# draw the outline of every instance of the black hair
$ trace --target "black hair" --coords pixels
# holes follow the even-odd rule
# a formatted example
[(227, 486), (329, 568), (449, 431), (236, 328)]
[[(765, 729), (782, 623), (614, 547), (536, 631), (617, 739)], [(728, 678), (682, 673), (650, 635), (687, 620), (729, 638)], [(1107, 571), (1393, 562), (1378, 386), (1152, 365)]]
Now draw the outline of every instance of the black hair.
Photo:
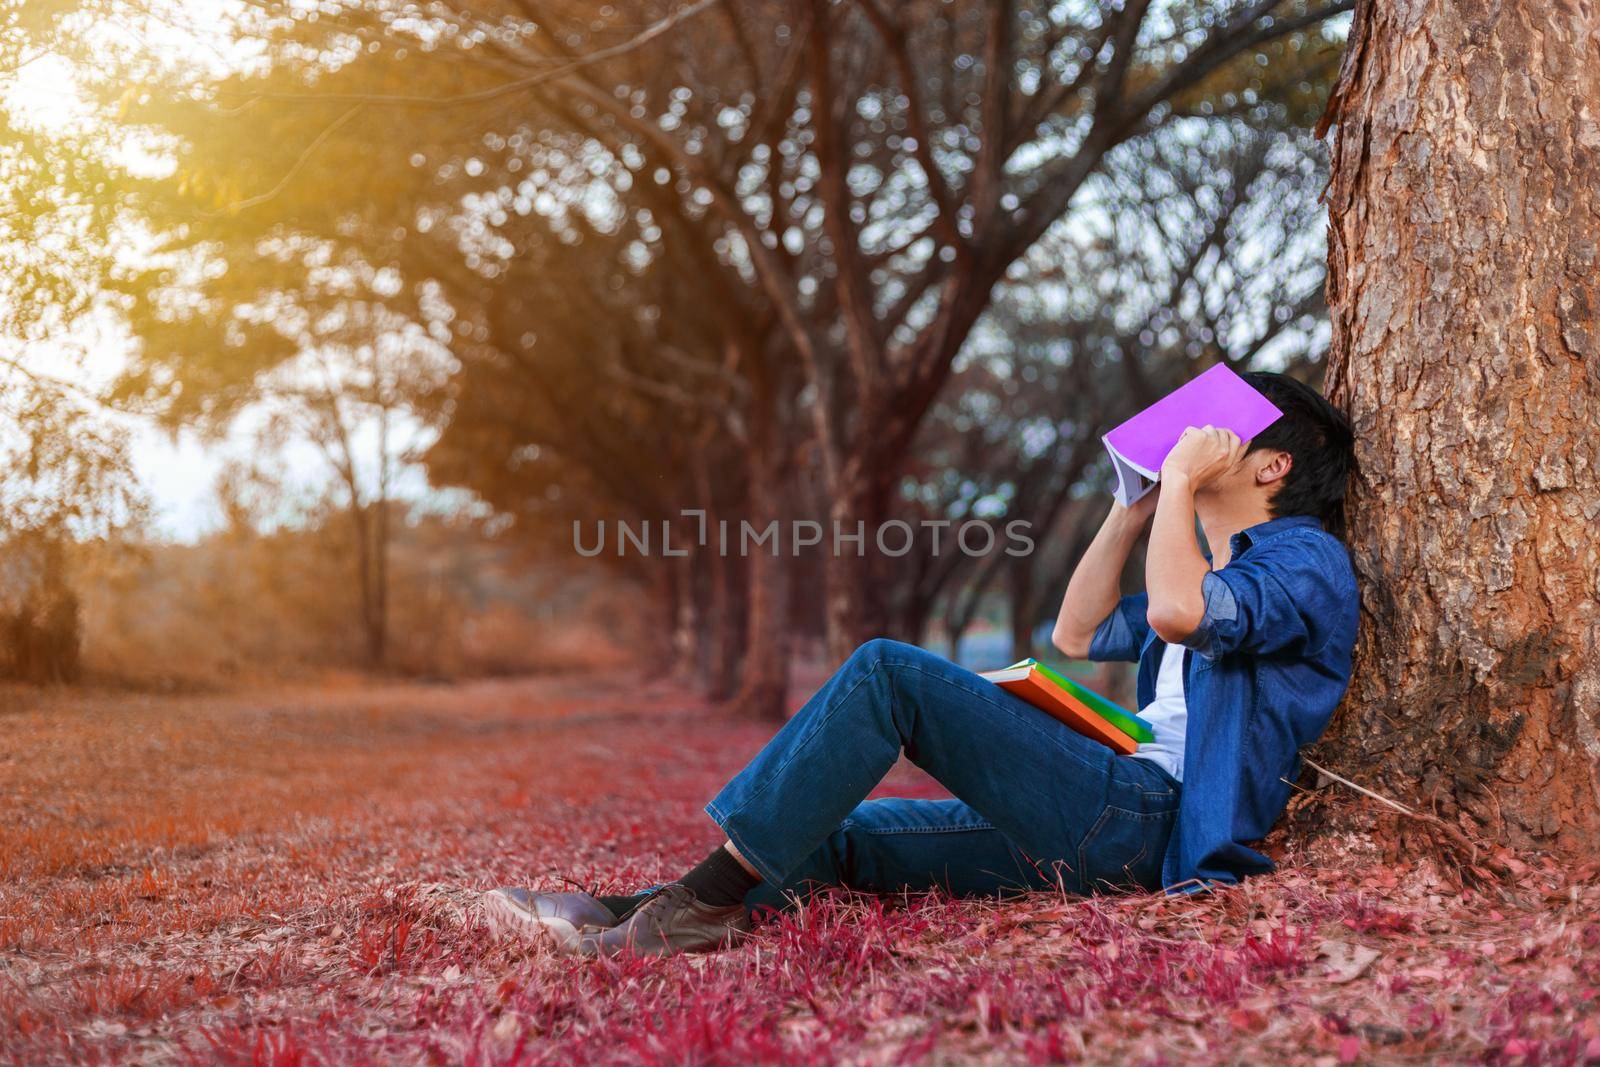
[(1249, 452), (1268, 449), (1286, 452), (1291, 456), (1291, 467), (1269, 502), (1272, 516), (1310, 515), (1319, 519), (1326, 530), (1341, 537), (1344, 531), (1344, 503), (1348, 482), (1355, 468), (1353, 432), (1348, 418), (1310, 385), (1280, 373), (1252, 372), (1241, 376), (1284, 414), (1250, 441)]

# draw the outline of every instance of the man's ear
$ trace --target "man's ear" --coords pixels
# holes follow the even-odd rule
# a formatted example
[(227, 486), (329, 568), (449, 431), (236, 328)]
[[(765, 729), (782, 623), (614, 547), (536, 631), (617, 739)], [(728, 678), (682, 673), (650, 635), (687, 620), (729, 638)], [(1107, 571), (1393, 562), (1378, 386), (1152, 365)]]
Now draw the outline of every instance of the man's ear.
[(1280, 481), (1287, 476), (1292, 466), (1292, 455), (1285, 451), (1272, 451), (1269, 460), (1257, 468), (1255, 481), (1258, 485), (1267, 486)]

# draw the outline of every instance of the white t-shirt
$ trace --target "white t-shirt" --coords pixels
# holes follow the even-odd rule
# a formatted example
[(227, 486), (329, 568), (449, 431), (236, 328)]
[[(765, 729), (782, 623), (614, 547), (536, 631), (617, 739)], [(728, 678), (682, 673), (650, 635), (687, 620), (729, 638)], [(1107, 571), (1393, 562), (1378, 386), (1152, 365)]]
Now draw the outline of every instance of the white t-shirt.
[(1155, 762), (1178, 780), (1182, 782), (1186, 732), (1187, 708), (1185, 699), (1183, 670), (1185, 645), (1167, 644), (1162, 655), (1152, 702), (1140, 710), (1140, 716), (1150, 727), (1155, 736), (1154, 742), (1139, 744), (1136, 755)]

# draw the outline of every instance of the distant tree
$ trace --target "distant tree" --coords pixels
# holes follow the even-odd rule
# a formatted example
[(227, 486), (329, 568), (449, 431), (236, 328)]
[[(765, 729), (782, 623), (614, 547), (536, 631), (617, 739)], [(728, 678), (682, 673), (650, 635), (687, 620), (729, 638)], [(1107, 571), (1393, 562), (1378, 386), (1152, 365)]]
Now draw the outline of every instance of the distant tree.
[(57, 53), (76, 3), (0, 4), (0, 264), (0, 482), (0, 670), (35, 681), (67, 681), (78, 672), (79, 601), (72, 582), (73, 542), (104, 543), (141, 522), (144, 507), (128, 457), (126, 432), (108, 419), (93, 394), (78, 385), (103, 314), (115, 309), (126, 274), (118, 257), (127, 249), (128, 233), (119, 227), (119, 197), (131, 180), (109, 158), (89, 127), (45, 129), (20, 110), (10, 91), (21, 71)]
[[(745, 713), (769, 717), (783, 713), (788, 674), (790, 561), (763, 549), (740, 552), (741, 522), (762, 530), (792, 507), (798, 442), (806, 433), (796, 410), (801, 381), (792, 356), (768, 327), (769, 312), (695, 229), (704, 223), (673, 197), (601, 224), (580, 213), (560, 220), (534, 211), (501, 227), (510, 252), (492, 280), (464, 274), (446, 287), (468, 334), (454, 346), (460, 369), (440, 399), (449, 411), (448, 426), (426, 457), (436, 481), (468, 487), (565, 555), (573, 553), (571, 524), (615, 523), (670, 525), (682, 560), (652, 558), (604, 553), (598, 560), (657, 592), (663, 628), (676, 632), (677, 664), (690, 667), (712, 697), (732, 699)], [(720, 550), (722, 522), (732, 529), (730, 552)]]
[(308, 443), (325, 462), (331, 498), (341, 506), (351, 527), (351, 574), (369, 666), (384, 666), (388, 645), (389, 565), (396, 482), (408, 457), (425, 444), (431, 433), (420, 415), (419, 399), (440, 388), (450, 369), (445, 349), (433, 335), (429, 294), (438, 287), (425, 287), (406, 314), (395, 308), (393, 276), (354, 255), (337, 256), (326, 247), (297, 247), (285, 240), (269, 289), (258, 275), (247, 294), (225, 284), (213, 289), (188, 283), (202, 313), (172, 317), (157, 301), (144, 301), (130, 317), (142, 343), (111, 394), (119, 406), (150, 416), (170, 428), (187, 427), (215, 440), (235, 427), (254, 431), (263, 447), (281, 448)]
[(390, 561), (395, 513), (401, 507), (394, 489), (403, 467), (431, 434), (417, 414), (417, 398), (439, 388), (448, 372), (442, 354), (431, 340), (400, 322), (388, 321), (381, 308), (354, 304), (346, 312), (363, 312), (338, 325), (339, 341), (318, 340), (310, 351), (258, 382), (259, 399), (253, 406), (266, 416), (261, 440), (281, 447), (297, 441), (310, 442), (322, 456), (333, 479), (333, 496), (348, 518), (361, 626), (369, 666), (382, 667), (388, 660), (390, 603)]
[(79, 597), (74, 587), (72, 546), (78, 542), (103, 545), (137, 525), (143, 518), (144, 504), (128, 460), (126, 435), (68, 395), (62, 386), (21, 381), (0, 371), (0, 407), (8, 421), (0, 433), (0, 620), (0, 673), (32, 681), (69, 682), (77, 676), (79, 653)]

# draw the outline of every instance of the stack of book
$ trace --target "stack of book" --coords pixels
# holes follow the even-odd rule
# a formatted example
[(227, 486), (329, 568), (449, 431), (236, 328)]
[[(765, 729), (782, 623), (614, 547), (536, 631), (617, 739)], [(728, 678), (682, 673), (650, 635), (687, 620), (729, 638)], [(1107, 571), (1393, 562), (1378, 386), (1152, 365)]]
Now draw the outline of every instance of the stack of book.
[(981, 676), (1056, 718), (1086, 737), (1097, 740), (1123, 755), (1135, 753), (1139, 743), (1153, 742), (1155, 736), (1149, 725), (1137, 716), (1078, 682), (1031, 658), (999, 670), (984, 672)]

